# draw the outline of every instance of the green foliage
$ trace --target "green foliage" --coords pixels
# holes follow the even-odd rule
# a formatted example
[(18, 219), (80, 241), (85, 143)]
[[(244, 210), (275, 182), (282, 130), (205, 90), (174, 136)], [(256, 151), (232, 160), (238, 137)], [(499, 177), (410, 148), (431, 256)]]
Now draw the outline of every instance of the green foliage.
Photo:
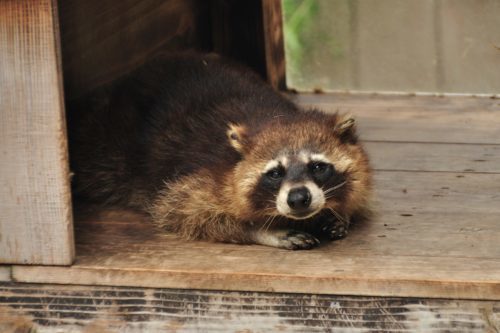
[(307, 53), (315, 43), (314, 38), (310, 38), (317, 17), (319, 5), (317, 0), (282, 0), (284, 15), (284, 26), (285, 46), (289, 68), (299, 69)]

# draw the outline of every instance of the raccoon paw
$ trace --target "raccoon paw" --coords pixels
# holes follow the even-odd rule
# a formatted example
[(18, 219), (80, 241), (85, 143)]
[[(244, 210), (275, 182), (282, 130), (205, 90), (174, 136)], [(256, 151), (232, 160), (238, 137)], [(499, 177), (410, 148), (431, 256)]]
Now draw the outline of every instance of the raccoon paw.
[(341, 239), (346, 237), (348, 233), (349, 220), (344, 221), (340, 221), (335, 217), (331, 217), (326, 219), (323, 224), (321, 228), (321, 233), (327, 236), (331, 240), (336, 240)]
[(289, 230), (285, 235), (280, 238), (278, 247), (293, 250), (311, 249), (319, 245), (320, 241), (315, 237), (307, 233), (293, 230)]
[(267, 231), (258, 231), (254, 233), (254, 239), (255, 243), (263, 245), (292, 250), (310, 249), (319, 245), (320, 241), (313, 236), (307, 233), (294, 230), (269, 230)]
[(336, 225), (324, 226), (322, 230), (331, 240), (336, 240), (341, 239), (346, 237), (348, 233), (348, 228), (342, 224), (338, 224)]

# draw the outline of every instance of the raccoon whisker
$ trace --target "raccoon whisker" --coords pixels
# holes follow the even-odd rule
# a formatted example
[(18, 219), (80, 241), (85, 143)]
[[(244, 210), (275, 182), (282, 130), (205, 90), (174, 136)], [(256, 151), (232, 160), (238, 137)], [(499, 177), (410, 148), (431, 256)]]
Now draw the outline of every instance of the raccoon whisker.
[(334, 192), (330, 192), (332, 193), (327, 193), (329, 194), (325, 195), (325, 200), (327, 200), (335, 196), (337, 194)]
[(263, 230), (264, 228), (267, 232), (267, 229), (265, 228), (268, 223), (272, 223), (272, 219), (274, 219), (274, 216), (273, 215), (269, 215), (269, 216), (264, 223), (259, 229), (259, 231)]
[(275, 220), (277, 216), (275, 215), (274, 217), (273, 215), (268, 225), (267, 226), (266, 230), (265, 231), (267, 232)]
[(324, 193), (325, 195), (337, 189), (342, 187), (343, 186), (348, 182), (346, 181), (344, 181), (324, 191)]
[(326, 194), (331, 192), (335, 190), (344, 186), (347, 182), (348, 181), (344, 181), (328, 189), (324, 192)]
[[(271, 212), (275, 210), (275, 207), (274, 206), (272, 207), (267, 207), (262, 209), (263, 213), (264, 212), (268, 211)], [(275, 204), (274, 202), (270, 202), (274, 204), (272, 205), (276, 205)]]
[(269, 218), (274, 216), (277, 215), (272, 212), (266, 212), (268, 213), (264, 213), (263, 216)]
[(261, 231), (270, 219), (271, 217), (270, 215), (266, 220), (260, 227), (258, 230)]
[(273, 215), (269, 221), (269, 223), (267, 223), (267, 225), (265, 229), (266, 233), (268, 231), (272, 224), (275, 218)]
[(332, 208), (328, 207), (328, 208), (333, 214), (338, 219), (342, 222), (344, 223), (348, 223), (347, 222), (341, 215)]

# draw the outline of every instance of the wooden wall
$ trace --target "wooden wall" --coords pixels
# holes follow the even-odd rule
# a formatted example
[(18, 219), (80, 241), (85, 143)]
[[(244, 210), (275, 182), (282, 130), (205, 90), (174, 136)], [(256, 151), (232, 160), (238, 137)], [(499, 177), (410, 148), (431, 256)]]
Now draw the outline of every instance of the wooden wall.
[(141, 1), (133, 0), (117, 1), (113, 0), (85, 1), (69, 0), (60, 2), (61, 38), (66, 95), (70, 98), (80, 95), (96, 86), (110, 81), (136, 67), (150, 57), (165, 50), (207, 49), (210, 42), (209, 18), (206, 14), (209, 2), (197, 0), (145, 0)]
[[(95, 87), (112, 80), (128, 72), (158, 53), (187, 50), (195, 50), (207, 52), (216, 52), (235, 59), (253, 68), (277, 87), (278, 85), (277, 75), (271, 66), (275, 63), (275, 58), (266, 58), (266, 50), (280, 51), (276, 43), (282, 43), (280, 20), (280, 0), (270, 0), (232, 1), (228, 0), (126, 0), (122, 1), (106, 0), (94, 0), (84, 1), (68, 0), (60, 2), (60, 15), (63, 63), (66, 97), (71, 98), (78, 97)], [(273, 32), (271, 38), (265, 38), (264, 30)], [(284, 65), (281, 71), (284, 75)]]
[[(469, 1), (465, 0), (454, 0), (402, 1), (396, 0), (374, 1), (346, 0), (323, 0), (298, 2), (293, 0), (284, 0), (287, 11), (289, 59), (288, 77), (290, 88), (300, 91), (313, 91), (318, 88), (327, 91), (380, 91), (454, 93), (477, 93), (498, 94), (500, 90), (500, 0)], [(309, 12), (303, 15), (307, 5), (311, 6)]]
[(69, 176), (59, 53), (57, 19), (55, 3), (50, 0), (0, 1), (0, 263), (57, 264), (70, 264), (74, 254), (72, 218), (69, 187)]

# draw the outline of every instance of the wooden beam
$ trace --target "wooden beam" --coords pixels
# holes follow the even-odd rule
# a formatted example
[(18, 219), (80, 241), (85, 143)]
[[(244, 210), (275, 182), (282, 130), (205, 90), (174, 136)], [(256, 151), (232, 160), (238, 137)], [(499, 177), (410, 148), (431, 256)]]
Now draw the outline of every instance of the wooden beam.
[(11, 267), (9, 266), (0, 266), (0, 281), (10, 281), (11, 279)]
[[(470, 301), (442, 299), (384, 298), (324, 295), (245, 292), (230, 292), (191, 290), (59, 285), (40, 285), (8, 283), (0, 285), (0, 331), (7, 332), (55, 331), (76, 333), (85, 332), (209, 332), (231, 333), (236, 332), (363, 332), (367, 331), (388, 332), (452, 331), (461, 332), (497, 332), (500, 328), (500, 301)], [(7, 328), (21, 326), (27, 329), (15, 331)]]
[(281, 0), (262, 0), (263, 19), (265, 46), (265, 52), (267, 75), (268, 82), (276, 89), (281, 90), (286, 90), (286, 70), (284, 45), (283, 22)]
[(0, 263), (45, 264), (54, 265), (71, 263), (74, 256), (73, 233), (66, 134), (59, 49), (59, 35), (55, 0), (27, 0), (23, 1), (8, 0), (0, 2), (0, 194)]

